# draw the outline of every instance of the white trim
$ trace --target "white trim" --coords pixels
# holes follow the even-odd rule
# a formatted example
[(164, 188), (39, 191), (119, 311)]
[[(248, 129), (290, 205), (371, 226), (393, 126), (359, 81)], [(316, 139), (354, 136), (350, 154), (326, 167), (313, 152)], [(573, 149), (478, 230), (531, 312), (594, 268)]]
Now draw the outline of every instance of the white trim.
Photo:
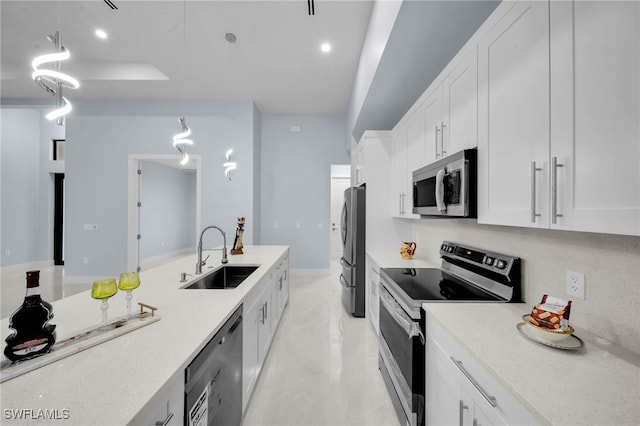
[[(138, 196), (138, 187), (137, 172), (139, 161), (165, 161), (174, 160), (179, 163), (183, 156), (168, 154), (128, 154), (128, 206), (127, 211), (128, 215), (127, 228), (127, 270), (135, 270), (137, 266), (138, 240), (137, 242), (138, 228), (137, 206)], [(194, 233), (194, 241), (197, 241), (201, 227), (201, 216), (202, 160), (200, 154), (194, 154), (189, 157), (194, 165), (191, 169), (195, 169), (196, 173), (196, 217)]]
[(22, 270), (31, 270), (35, 269), (55, 266), (53, 260), (47, 260), (45, 261), (37, 261), (27, 262), (19, 264), (9, 265), (0, 267), (1, 274), (19, 272)]

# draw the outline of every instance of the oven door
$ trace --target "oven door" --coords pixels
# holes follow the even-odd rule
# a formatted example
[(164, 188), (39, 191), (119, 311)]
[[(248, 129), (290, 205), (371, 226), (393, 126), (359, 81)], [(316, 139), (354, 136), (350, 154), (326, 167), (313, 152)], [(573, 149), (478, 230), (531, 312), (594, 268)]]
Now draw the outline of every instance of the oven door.
[(383, 285), (380, 289), (380, 310), (379, 315), (381, 339), (380, 344), (380, 353), (406, 416), (411, 425), (423, 425), (424, 413), (424, 362), (425, 350), (424, 335), (420, 331), (419, 322), (412, 320)]

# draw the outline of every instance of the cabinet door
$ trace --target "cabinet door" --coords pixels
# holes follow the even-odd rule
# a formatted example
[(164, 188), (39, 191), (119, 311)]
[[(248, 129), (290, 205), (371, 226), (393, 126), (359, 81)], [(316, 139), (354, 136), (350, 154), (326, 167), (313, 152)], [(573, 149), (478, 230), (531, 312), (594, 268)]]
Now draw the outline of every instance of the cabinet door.
[(426, 98), (424, 104), (425, 129), (426, 153), (426, 164), (431, 163), (442, 156), (443, 138), (442, 134), (444, 111), (444, 106), (442, 84), (435, 87), (431, 93)]
[(262, 303), (259, 301), (245, 311), (243, 322), (243, 397), (242, 406), (243, 404), (243, 413), (249, 400), (259, 373), (258, 329), (262, 316), (261, 311)]
[(153, 425), (180, 426), (184, 424), (184, 374), (180, 374), (172, 383), (169, 388), (160, 394), (160, 396), (155, 397), (150, 408), (144, 410), (144, 412), (139, 414), (134, 420), (133, 424), (148, 425)]
[(444, 100), (444, 120), (442, 128), (442, 155), (445, 156), (452, 153), (477, 146), (478, 99), (477, 49), (475, 45), (454, 68), (443, 82)]
[(548, 196), (549, 118), (549, 2), (539, 1), (520, 1), (513, 6), (479, 42), (478, 65), (479, 94), (478, 175), (478, 222), (521, 226), (548, 227)]
[(453, 372), (445, 355), (437, 346), (433, 345), (433, 349), (430, 354), (434, 357), (431, 377), (433, 382), (431, 395), (433, 399), (432, 408), (432, 415), (433, 425), (441, 426), (458, 426), (464, 423), (464, 418), (469, 415), (469, 403), (464, 401), (461, 394), (460, 385), (457, 380), (455, 371)]
[(391, 179), (392, 184), (391, 199), (392, 217), (402, 217), (406, 214), (407, 182), (407, 130), (405, 126), (398, 126), (394, 131), (392, 139), (392, 156)]
[(552, 107), (551, 158), (557, 158), (557, 180), (550, 183), (558, 188), (555, 199), (558, 216), (553, 227), (583, 231), (635, 235), (640, 235), (640, 95), (640, 3), (636, 1), (591, 1), (555, 2), (551, 3), (551, 57)]
[(273, 283), (269, 283), (262, 299), (262, 302), (259, 309), (260, 313), (258, 328), (258, 362), (261, 366), (270, 346), (272, 338), (272, 326), (274, 314), (274, 305), (273, 301), (274, 297), (274, 288)]

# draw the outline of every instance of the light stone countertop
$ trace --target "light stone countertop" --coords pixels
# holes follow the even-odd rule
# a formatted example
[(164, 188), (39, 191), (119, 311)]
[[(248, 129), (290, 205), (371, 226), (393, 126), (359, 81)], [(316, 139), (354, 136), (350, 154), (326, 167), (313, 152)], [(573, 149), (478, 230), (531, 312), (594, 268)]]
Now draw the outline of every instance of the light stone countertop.
[[(236, 289), (222, 290), (185, 290), (179, 289), (200, 277), (188, 277), (188, 283), (179, 283), (180, 272), (194, 273), (196, 256), (190, 255), (141, 273), (141, 286), (133, 292), (133, 309), (137, 308), (137, 301), (158, 307), (159, 321), (94, 347), (5, 382), (0, 385), (2, 411), (0, 424), (34, 424), (34, 420), (19, 421), (9, 418), (6, 411), (11, 409), (58, 410), (61, 417), (64, 410), (68, 410), (68, 420), (37, 420), (36, 424), (93, 425), (125, 425), (150, 403), (155, 395), (165, 390), (174, 378), (178, 376), (243, 301), (245, 297), (288, 250), (288, 246), (245, 246), (243, 255), (229, 256), (229, 265), (262, 265)], [(74, 335), (79, 331), (99, 324), (101, 320), (100, 301), (90, 298), (90, 290), (52, 303), (58, 341)], [(115, 318), (126, 314), (125, 292), (118, 292), (109, 302), (108, 318)], [(220, 265), (221, 251), (205, 251), (202, 257), (211, 256), (203, 270), (204, 274)], [(4, 350), (4, 340), (10, 332), (7, 318), (1, 321), (1, 336)]]
[(516, 324), (522, 321), (522, 315), (530, 312), (531, 306), (524, 304), (453, 303), (449, 304), (426, 303), (422, 306), (485, 368), (533, 414), (540, 419), (554, 425), (640, 425), (640, 355), (629, 352), (585, 331), (578, 329), (573, 333), (585, 342), (585, 348), (578, 351), (568, 351), (549, 347), (529, 340), (517, 330)]
[(420, 257), (419, 254), (410, 260), (404, 259), (400, 256), (399, 247), (397, 251), (375, 250), (367, 251), (367, 255), (381, 268), (440, 268), (440, 263), (435, 264), (432, 262)]

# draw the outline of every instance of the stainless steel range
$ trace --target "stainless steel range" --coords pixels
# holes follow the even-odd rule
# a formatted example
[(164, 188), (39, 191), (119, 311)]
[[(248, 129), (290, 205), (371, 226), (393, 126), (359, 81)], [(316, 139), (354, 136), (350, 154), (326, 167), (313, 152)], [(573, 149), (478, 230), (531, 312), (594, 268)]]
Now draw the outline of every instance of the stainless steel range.
[(380, 290), (380, 338), (379, 366), (401, 423), (412, 426), (424, 425), (425, 366), (424, 313), (420, 306), (426, 302), (520, 302), (521, 275), (519, 258), (444, 241), (439, 249), (442, 260), (441, 268), (381, 268), (382, 286)]

